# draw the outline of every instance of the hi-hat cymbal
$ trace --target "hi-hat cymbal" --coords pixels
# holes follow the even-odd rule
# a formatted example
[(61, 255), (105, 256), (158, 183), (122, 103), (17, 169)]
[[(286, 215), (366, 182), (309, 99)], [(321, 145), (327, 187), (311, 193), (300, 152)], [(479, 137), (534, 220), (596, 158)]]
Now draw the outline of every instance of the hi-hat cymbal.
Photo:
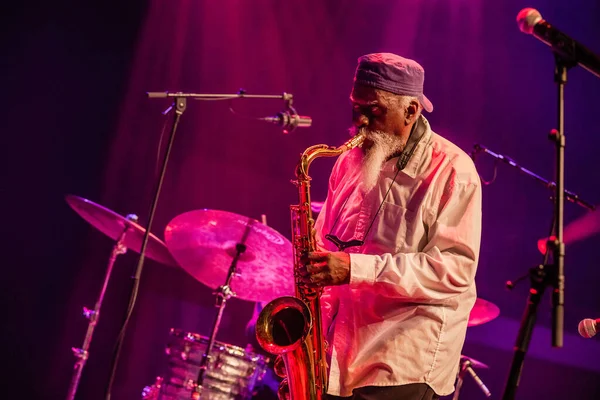
[(311, 204), (311, 211), (314, 213), (320, 213), (324, 205), (324, 202), (322, 201), (312, 201)]
[(241, 255), (236, 266), (236, 273), (232, 278), (230, 286), (237, 297), (245, 300), (266, 302), (281, 296), (294, 295), (293, 260), (291, 243), (277, 231), (251, 218), (225, 211), (201, 209), (181, 214), (170, 221), (165, 230), (165, 240), (169, 250), (180, 266), (196, 279), (210, 288), (215, 289), (225, 284), (229, 269), (236, 252), (236, 245), (240, 243), (245, 245), (246, 249)]
[[(66, 195), (66, 202), (83, 218), (97, 229), (112, 239), (117, 241), (120, 236), (127, 226), (129, 229), (124, 238), (124, 245), (130, 250), (140, 253), (142, 245), (143, 238), (146, 231), (142, 226), (108, 209), (89, 200), (73, 195)], [(156, 261), (171, 266), (178, 265), (169, 252), (165, 244), (157, 237), (151, 233), (149, 239), (146, 249), (146, 256)]]
[(474, 306), (470, 314), (468, 324), (469, 327), (480, 325), (484, 323), (488, 322), (494, 319), (499, 315), (500, 311), (498, 307), (494, 304), (486, 300), (479, 298), (477, 298)]

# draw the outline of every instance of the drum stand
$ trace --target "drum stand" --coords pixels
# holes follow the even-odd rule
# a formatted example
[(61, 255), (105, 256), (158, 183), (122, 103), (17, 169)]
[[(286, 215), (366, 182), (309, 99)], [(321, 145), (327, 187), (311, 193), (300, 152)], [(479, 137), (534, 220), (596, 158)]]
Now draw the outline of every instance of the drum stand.
[(468, 372), (469, 374), (475, 381), (479, 387), (488, 398), (491, 397), (491, 393), (489, 390), (476, 373), (472, 367), (474, 366), (470, 359), (465, 357), (461, 363), (458, 375), (456, 387), (452, 400), (459, 400), (459, 393), (463, 383), (465, 374)]
[(237, 263), (240, 257), (247, 249), (245, 243), (250, 232), (253, 221), (251, 219), (247, 225), (241, 240), (235, 247), (236, 251), (234, 255), (227, 275), (225, 284), (219, 287), (214, 293), (217, 297), (216, 301), (216, 305), (219, 309), (213, 324), (210, 338), (202, 358), (198, 377), (192, 392), (191, 398), (197, 400), (201, 398), (202, 387), (204, 378), (210, 359), (210, 352), (215, 342), (218, 329), (220, 324), (227, 300), (231, 297), (237, 296), (231, 289), (230, 284), (233, 277), (236, 273)]
[[(73, 353), (77, 359), (74, 366), (74, 370), (67, 397), (67, 400), (73, 400), (76, 394), (83, 369), (89, 356), (89, 349), (95, 328), (98, 322), (101, 307), (103, 300), (116, 258), (120, 255), (126, 253), (127, 249), (124, 244), (124, 240), (130, 227), (126, 225), (112, 249), (109, 259), (103, 285), (99, 296), (96, 302), (93, 311), (83, 306), (83, 314), (88, 320), (88, 328), (81, 348), (72, 348)], [(130, 213), (127, 217), (127, 221), (137, 222), (137, 216)]]

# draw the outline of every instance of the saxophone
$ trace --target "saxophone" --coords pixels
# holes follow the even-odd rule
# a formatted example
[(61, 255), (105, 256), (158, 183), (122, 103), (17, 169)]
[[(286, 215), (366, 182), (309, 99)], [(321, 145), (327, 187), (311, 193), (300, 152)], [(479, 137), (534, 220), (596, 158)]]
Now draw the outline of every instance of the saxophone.
[(295, 296), (279, 297), (267, 304), (259, 314), (256, 325), (256, 336), (259, 344), (266, 351), (277, 356), (274, 369), (276, 374), (285, 379), (281, 382), (278, 393), (279, 399), (302, 400), (321, 400), (327, 392), (328, 380), (326, 355), (322, 327), (320, 300), (323, 288), (309, 288), (300, 280), (299, 269), (305, 267), (301, 259), (304, 254), (317, 250), (313, 232), (314, 222), (311, 209), (309, 168), (313, 160), (320, 157), (334, 157), (363, 144), (365, 135), (359, 133), (337, 148), (321, 144), (309, 147), (303, 152), (295, 170), (296, 180), (291, 181), (296, 185), (299, 195), (299, 204), (291, 206), (292, 239), (295, 287)]

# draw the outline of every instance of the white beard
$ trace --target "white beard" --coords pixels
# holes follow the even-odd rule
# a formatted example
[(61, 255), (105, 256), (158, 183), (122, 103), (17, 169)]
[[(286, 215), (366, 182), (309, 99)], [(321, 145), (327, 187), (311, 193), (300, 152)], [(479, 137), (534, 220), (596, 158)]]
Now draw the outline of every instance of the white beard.
[(372, 146), (368, 149), (362, 151), (364, 154), (359, 165), (361, 172), (360, 180), (367, 192), (373, 189), (378, 183), (383, 164), (395, 154), (399, 153), (404, 149), (404, 144), (401, 138), (381, 131), (369, 131), (364, 128), (357, 129), (351, 128), (352, 133), (364, 132), (369, 140), (373, 142)]

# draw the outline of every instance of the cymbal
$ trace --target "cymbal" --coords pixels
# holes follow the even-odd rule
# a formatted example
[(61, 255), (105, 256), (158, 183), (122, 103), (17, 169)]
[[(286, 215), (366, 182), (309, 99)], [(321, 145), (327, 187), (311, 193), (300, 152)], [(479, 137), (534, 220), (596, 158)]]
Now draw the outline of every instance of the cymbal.
[(320, 213), (324, 205), (324, 202), (320, 201), (312, 201), (311, 204), (311, 211), (314, 213)]
[(486, 300), (479, 298), (478, 297), (470, 314), (468, 323), (468, 327), (476, 326), (490, 321), (494, 319), (499, 315), (500, 311), (498, 307), (494, 304)]
[(225, 284), (229, 270), (236, 252), (236, 246), (239, 242), (245, 245), (247, 249), (240, 256), (236, 266), (236, 274), (232, 277), (230, 287), (237, 297), (244, 300), (267, 302), (277, 297), (294, 295), (293, 256), (291, 243), (277, 231), (251, 218), (225, 211), (201, 209), (184, 213), (171, 220), (165, 230), (165, 240), (168, 248), (181, 267), (196, 279), (210, 288), (215, 289)]
[(477, 360), (467, 356), (461, 354), (460, 358), (460, 362), (461, 364), (465, 362), (465, 361), (469, 361), (471, 363), (471, 367), (478, 369), (488, 369), (489, 367), (485, 364)]
[[(587, 238), (600, 233), (600, 208), (590, 212), (564, 226), (563, 233), (563, 242), (567, 245)], [(550, 237), (539, 239), (537, 243), (538, 249), (540, 253), (545, 254), (547, 249), (547, 241), (556, 239), (555, 235)]]
[[(108, 209), (89, 200), (73, 195), (66, 195), (66, 200), (73, 210), (94, 227), (112, 239), (117, 241), (127, 225), (129, 229), (124, 239), (124, 245), (133, 251), (140, 253), (143, 239), (146, 229), (134, 222), (130, 221), (126, 218)], [(148, 244), (146, 248), (146, 256), (165, 265), (176, 266), (177, 264), (169, 252), (165, 244), (157, 237), (151, 233), (149, 237)]]

